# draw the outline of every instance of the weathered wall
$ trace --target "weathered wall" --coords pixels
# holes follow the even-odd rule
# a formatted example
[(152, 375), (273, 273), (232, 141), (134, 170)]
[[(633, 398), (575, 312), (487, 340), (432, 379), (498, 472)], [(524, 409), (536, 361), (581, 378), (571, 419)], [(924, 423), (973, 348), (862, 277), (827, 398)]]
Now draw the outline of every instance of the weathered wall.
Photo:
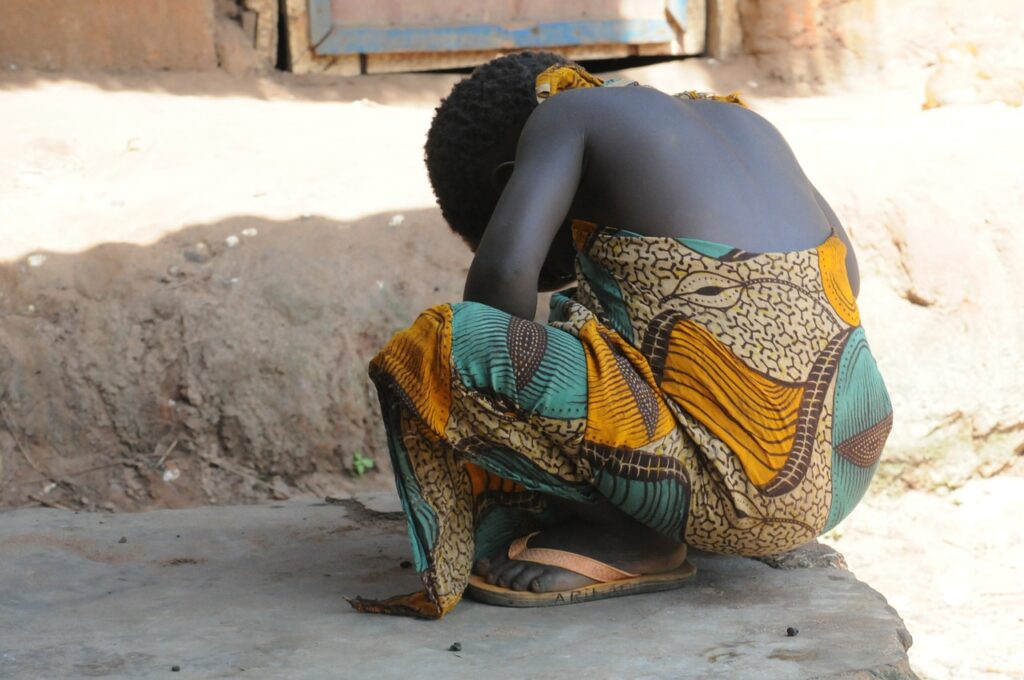
[(0, 61), (3, 65), (51, 70), (209, 70), (217, 67), (213, 6), (211, 0), (90, 0), (1, 0), (0, 8)]
[(277, 52), (277, 0), (59, 0), (0, 0), (0, 66), (46, 70), (123, 72), (152, 70), (203, 71), (220, 67), (237, 74), (274, 68)]
[[(945, 71), (972, 71), (967, 74), (944, 74), (945, 81), (955, 81), (952, 85), (938, 84), (938, 89), (980, 91), (966, 97), (958, 93), (956, 103), (980, 103), (999, 100), (1019, 106), (1024, 88), (1021, 72), (1024, 62), (1020, 27), (1024, 25), (1024, 4), (1015, 0), (989, 0), (982, 4), (950, 0), (708, 0), (707, 56), (728, 60), (745, 55), (753, 56), (766, 76), (790, 84), (816, 86), (839, 83), (847, 85), (868, 81), (877, 85), (880, 76), (887, 81), (913, 71), (933, 67), (937, 59), (952, 47), (961, 55), (977, 58), (979, 64), (958, 65)], [(935, 97), (939, 105), (952, 98), (940, 94)]]
[(279, 33), (279, 9), (278, 0), (216, 0), (215, 12), (217, 17), (216, 38), (217, 56), (220, 67), (234, 75), (244, 75), (248, 73), (273, 70), (277, 64)]
[(771, 77), (786, 81), (818, 83), (834, 80), (843, 75), (874, 63), (877, 39), (876, 0), (711, 0), (708, 9), (708, 55), (716, 58), (731, 59), (743, 54), (753, 54)]
[(874, 55), (871, 49), (875, 44), (875, 0), (740, 0), (739, 6), (745, 51), (758, 57), (770, 75), (790, 80), (820, 82), (870, 63)]

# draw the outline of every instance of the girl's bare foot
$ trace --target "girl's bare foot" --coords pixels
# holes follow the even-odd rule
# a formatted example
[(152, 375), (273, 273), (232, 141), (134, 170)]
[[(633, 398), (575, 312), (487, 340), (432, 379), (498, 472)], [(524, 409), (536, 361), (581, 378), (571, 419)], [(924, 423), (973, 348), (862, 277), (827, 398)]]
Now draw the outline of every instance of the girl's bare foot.
[[(610, 532), (579, 519), (574, 519), (545, 530), (530, 539), (529, 547), (558, 549), (589, 557), (626, 571), (638, 574), (649, 574), (665, 572), (676, 568), (684, 561), (686, 554), (685, 545), (671, 541), (649, 530), (629, 533)], [(575, 589), (593, 583), (592, 579), (561, 568), (520, 560), (509, 560), (506, 550), (479, 560), (474, 564), (473, 571), (489, 583), (518, 591), (549, 592)]]

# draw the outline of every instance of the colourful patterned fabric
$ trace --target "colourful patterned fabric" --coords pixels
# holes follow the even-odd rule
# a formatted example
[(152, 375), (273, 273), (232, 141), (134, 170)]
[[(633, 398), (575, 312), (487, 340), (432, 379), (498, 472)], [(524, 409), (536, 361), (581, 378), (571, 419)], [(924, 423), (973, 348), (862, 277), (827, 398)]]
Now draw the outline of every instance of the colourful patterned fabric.
[(675, 94), (674, 97), (695, 100), (709, 100), (718, 102), (735, 104), (745, 108), (750, 108), (738, 91), (733, 92), (726, 95), (720, 95), (712, 93), (691, 90)]
[(572, 63), (570, 64), (556, 64), (544, 70), (535, 80), (535, 92), (539, 103), (561, 92), (567, 90), (580, 88), (599, 87), (605, 84), (604, 80), (590, 73), (580, 65)]
[[(606, 87), (639, 86), (639, 82), (616, 79), (604, 80), (590, 73), (580, 65), (574, 63), (570, 64), (557, 64), (548, 68), (538, 75), (535, 81), (535, 93), (539, 104), (563, 91), (585, 88)], [(673, 95), (678, 98), (694, 100), (708, 100), (739, 105), (745, 108), (749, 108), (738, 91), (725, 95), (690, 90)]]
[(425, 592), (381, 602), (354, 601), (359, 610), (437, 618), (457, 604), (476, 557), (492, 553), (517, 537), (558, 520), (547, 500), (552, 496), (586, 502), (602, 497), (660, 533), (703, 550), (748, 555), (776, 553), (797, 547), (843, 520), (865, 492), (892, 424), (892, 407), (863, 332), (845, 268), (845, 245), (834, 235), (816, 248), (790, 253), (750, 253), (707, 241), (647, 237), (576, 222), (578, 288), (552, 298), (552, 322), (542, 326), (476, 303), (442, 305), (425, 311), (409, 329), (397, 334), (371, 363), (371, 374), (379, 390), (397, 483)]

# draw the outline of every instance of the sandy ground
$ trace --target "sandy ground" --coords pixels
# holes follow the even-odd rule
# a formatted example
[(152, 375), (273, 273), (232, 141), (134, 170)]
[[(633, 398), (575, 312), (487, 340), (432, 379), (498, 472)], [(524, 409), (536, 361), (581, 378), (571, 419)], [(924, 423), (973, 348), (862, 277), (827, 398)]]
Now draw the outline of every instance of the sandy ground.
[(948, 680), (972, 678), (1024, 678), (1024, 653), (1019, 642), (1024, 634), (1024, 529), (1019, 522), (1021, 497), (1024, 493), (1024, 476), (1006, 475), (992, 479), (973, 480), (946, 495), (914, 490), (896, 494), (877, 493), (866, 498), (851, 516), (823, 540), (843, 553), (852, 572), (884, 594), (892, 605), (899, 611), (914, 639), (909, 656), (915, 671), (928, 680)]
[[(16, 261), (27, 269), (42, 261), (29, 255), (79, 252), (104, 242), (151, 244), (186, 227), (243, 216), (285, 221), (312, 214), (338, 222), (432, 207), (432, 197), (422, 165), (422, 144), (435, 102), (454, 80), (453, 76), (375, 78), (356, 82), (291, 79), (236, 81), (221, 75), (63, 79), (16, 73), (0, 79), (0, 109), (5, 129), (0, 138), (0, 261)], [(1024, 545), (1017, 518), (1024, 479), (1013, 475), (977, 481), (942, 497), (921, 491), (872, 496), (829, 540), (845, 553), (853, 571), (886, 595), (906, 619), (915, 641), (910, 658), (924, 678), (1024, 678), (1022, 564)], [(743, 89), (784, 132), (825, 195), (844, 189), (843, 164), (886, 153), (923, 159), (920, 167), (956, 173), (929, 141), (934, 135), (956, 129), (968, 145), (986, 145), (1000, 154), (999, 140), (1021, 128), (1021, 111), (1000, 105), (958, 107), (922, 115), (920, 91), (865, 92), (800, 99), (781, 98), (746, 74), (703, 63), (651, 67), (635, 76), (666, 88)], [(882, 194), (896, 171), (891, 163), (862, 178), (862, 195)]]
[[(432, 206), (432, 195), (419, 159), (431, 112), (424, 96), (420, 105), (398, 104), (384, 106), (361, 97), (361, 92), (334, 86), (288, 88), (256, 81), (246, 90), (222, 74), (210, 74), (88, 83), (23, 77), (0, 83), (5, 132), (0, 141), (0, 260), (17, 258), (34, 251), (76, 252), (106, 241), (148, 244), (187, 225), (214, 222), (234, 216), (251, 215), (278, 220), (308, 214), (323, 215), (343, 221), (394, 209)], [(430, 92), (443, 90), (450, 77), (430, 78)]]

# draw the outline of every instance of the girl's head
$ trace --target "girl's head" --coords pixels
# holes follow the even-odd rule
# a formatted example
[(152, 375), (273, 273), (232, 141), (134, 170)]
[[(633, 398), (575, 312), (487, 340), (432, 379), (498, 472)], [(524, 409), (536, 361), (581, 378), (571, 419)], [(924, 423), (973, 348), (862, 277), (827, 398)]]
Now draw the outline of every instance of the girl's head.
[(526, 121), (537, 105), (535, 82), (538, 75), (552, 65), (570, 62), (556, 54), (544, 52), (522, 52), (495, 59), (475, 69), (469, 77), (457, 83), (437, 109), (427, 137), (425, 159), (432, 186), (443, 215), (451, 227), (475, 251), (500, 196), (503, 184), (495, 179), (497, 166), (514, 159), (517, 142)]

